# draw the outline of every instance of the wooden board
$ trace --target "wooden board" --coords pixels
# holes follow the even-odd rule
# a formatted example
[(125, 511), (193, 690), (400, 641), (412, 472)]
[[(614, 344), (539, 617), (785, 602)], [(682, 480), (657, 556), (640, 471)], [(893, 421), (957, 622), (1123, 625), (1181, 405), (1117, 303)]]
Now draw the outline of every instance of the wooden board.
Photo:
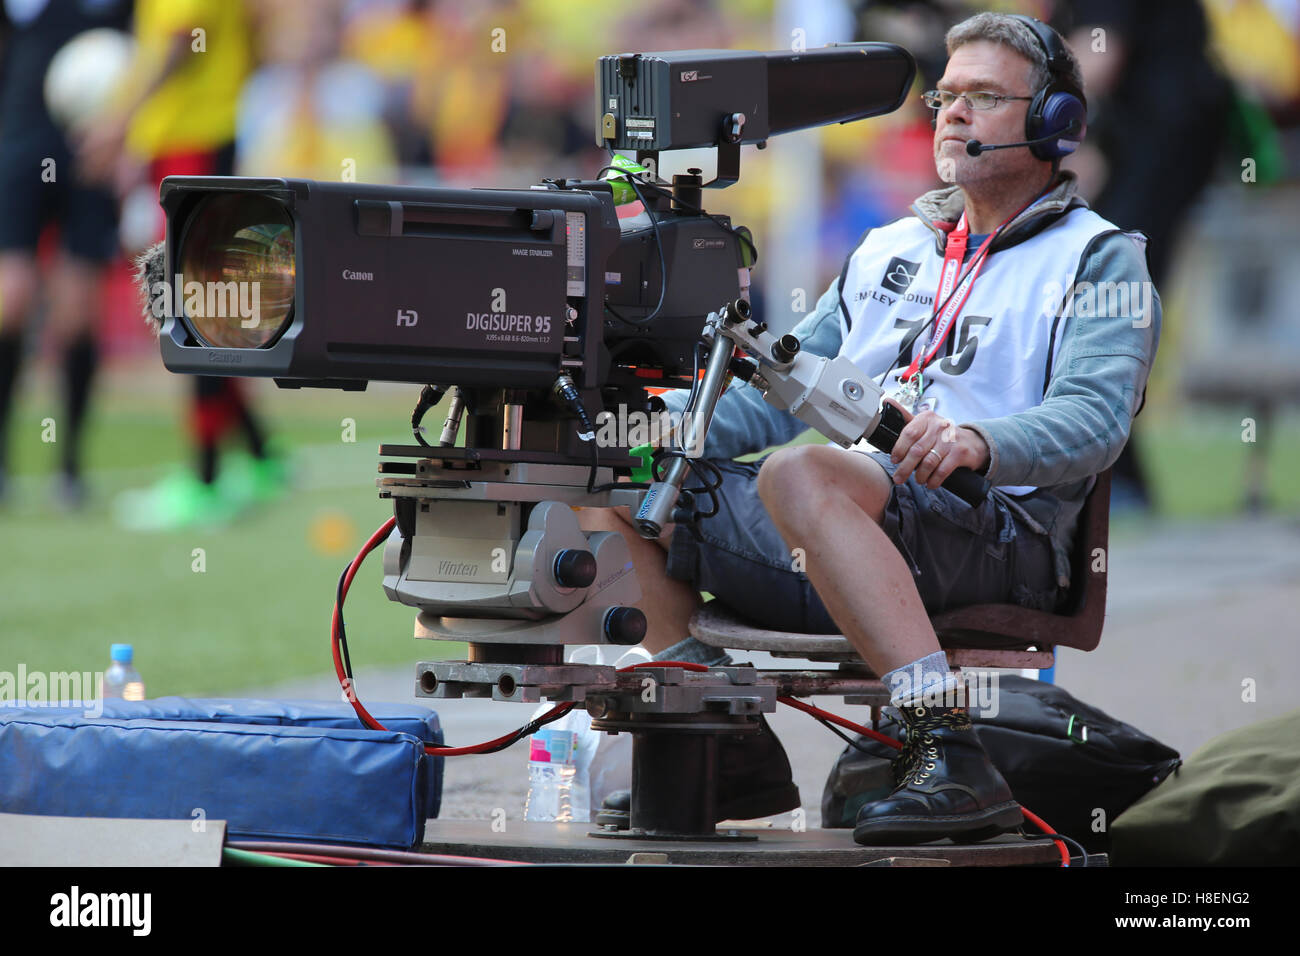
[(1059, 865), (1060, 853), (1053, 841), (1009, 835), (977, 844), (957, 845), (947, 841), (907, 847), (862, 847), (854, 843), (851, 830), (809, 829), (799, 833), (783, 829), (746, 827), (744, 832), (757, 834), (758, 840), (733, 843), (681, 842), (590, 837), (591, 824), (565, 824), (504, 821), (504, 832), (495, 832), (491, 820), (429, 820), (422, 852), (544, 863), (625, 864), (633, 854), (655, 854), (648, 862), (693, 865), (767, 866), (776, 865), (807, 866), (918, 865), (981, 866)]

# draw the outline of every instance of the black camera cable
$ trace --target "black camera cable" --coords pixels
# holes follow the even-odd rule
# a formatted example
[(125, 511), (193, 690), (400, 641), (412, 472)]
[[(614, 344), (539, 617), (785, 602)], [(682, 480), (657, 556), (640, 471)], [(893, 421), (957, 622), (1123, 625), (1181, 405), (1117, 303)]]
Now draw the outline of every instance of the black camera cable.
[[(630, 326), (638, 328), (646, 326), (659, 315), (664, 303), (668, 282), (665, 257), (659, 223), (651, 208), (647, 203), (638, 186), (638, 181), (628, 172), (612, 165), (606, 165), (596, 172), (597, 179), (608, 169), (625, 176), (634, 193), (643, 206), (652, 226), (661, 272), (661, 279), (659, 299), (653, 312), (644, 318), (635, 320), (625, 317), (612, 308), (608, 303), (604, 303), (604, 308), (617, 319)], [(611, 157), (615, 154), (611, 150)]]
[(590, 448), (591, 465), (586, 486), (589, 495), (595, 492), (595, 481), (599, 466), (598, 453), (596, 438), (596, 429), (582, 401), (579, 393), (571, 377), (566, 373), (560, 373), (553, 387), (554, 394), (564, 401), (579, 421), (578, 438)]
[(422, 388), (419, 400), (411, 418), (412, 431), (417, 442), (423, 447), (434, 447), (423, 437), (421, 423), (424, 415), (441, 401), (445, 394), (446, 389), (431, 385), (427, 385)]

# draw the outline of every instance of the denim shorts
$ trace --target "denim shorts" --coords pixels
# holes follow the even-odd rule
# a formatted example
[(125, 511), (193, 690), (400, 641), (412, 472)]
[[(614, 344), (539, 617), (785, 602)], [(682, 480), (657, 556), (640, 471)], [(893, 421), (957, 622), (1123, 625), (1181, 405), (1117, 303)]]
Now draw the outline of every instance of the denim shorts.
[[(910, 476), (905, 483), (893, 486), (884, 514), (882, 528), (897, 547), (909, 567), (926, 611), (931, 614), (972, 604), (1009, 603), (1051, 612), (1060, 608), (1066, 596), (1056, 579), (1051, 538), (1030, 528), (1007, 507), (1003, 493), (994, 490), (975, 508), (945, 489), (930, 490)], [(718, 513), (693, 523), (679, 522), (670, 543), (666, 573), (714, 595), (753, 623), (768, 629), (805, 633), (839, 633), (804, 572), (795, 570), (790, 552), (757, 493), (757, 475), (762, 462), (712, 461), (724, 479), (717, 493)], [(886, 452), (869, 453), (891, 477), (897, 467)], [(708, 510), (711, 502), (706, 491), (695, 495), (696, 509)], [(695, 490), (699, 484), (688, 481), (686, 488)]]

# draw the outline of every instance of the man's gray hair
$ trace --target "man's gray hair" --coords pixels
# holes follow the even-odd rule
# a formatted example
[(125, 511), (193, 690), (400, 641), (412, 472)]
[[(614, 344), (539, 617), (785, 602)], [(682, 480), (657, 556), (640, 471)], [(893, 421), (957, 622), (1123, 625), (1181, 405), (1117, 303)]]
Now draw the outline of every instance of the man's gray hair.
[[(1035, 94), (1051, 82), (1052, 76), (1045, 51), (1034, 31), (1023, 22), (1009, 15), (983, 11), (953, 26), (945, 36), (946, 49), (949, 56), (960, 46), (974, 41), (983, 40), (1006, 45), (1032, 63), (1030, 94)], [(1062, 39), (1067, 67), (1066, 73), (1079, 90), (1083, 90), (1082, 74), (1074, 54)]]

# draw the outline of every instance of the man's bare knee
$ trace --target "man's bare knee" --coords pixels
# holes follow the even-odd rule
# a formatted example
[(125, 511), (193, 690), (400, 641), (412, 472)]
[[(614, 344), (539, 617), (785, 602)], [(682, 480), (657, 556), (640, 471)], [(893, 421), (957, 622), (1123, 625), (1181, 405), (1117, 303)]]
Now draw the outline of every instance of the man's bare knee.
[(841, 494), (868, 515), (878, 524), (882, 523), (885, 506), (892, 491), (892, 482), (882, 466), (869, 456), (852, 453), (831, 446), (807, 445), (782, 449), (771, 456), (760, 469), (758, 484), (759, 495), (770, 511), (774, 506), (787, 507), (805, 500), (816, 493), (832, 492)]

